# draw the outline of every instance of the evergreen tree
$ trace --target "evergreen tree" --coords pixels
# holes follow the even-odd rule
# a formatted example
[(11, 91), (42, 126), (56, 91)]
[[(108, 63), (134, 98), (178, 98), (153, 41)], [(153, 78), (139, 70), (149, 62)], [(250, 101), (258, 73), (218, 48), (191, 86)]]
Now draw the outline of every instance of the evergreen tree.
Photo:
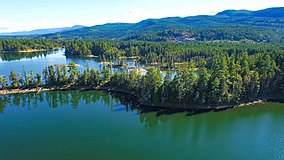
[(192, 102), (194, 99), (195, 95), (194, 95), (196, 88), (197, 81), (197, 77), (195, 71), (196, 67), (194, 62), (190, 62), (192, 63), (189, 63), (189, 68), (188, 73), (185, 74), (186, 77), (184, 78), (186, 89), (187, 94), (186, 101), (187, 102)]
[(273, 76), (274, 78), (278, 69), (274, 60), (273, 61), (268, 53), (267, 53), (263, 55), (259, 58), (259, 59), (257, 63), (257, 69), (258, 73), (262, 73), (259, 75), (260, 81), (260, 94), (263, 96), (267, 96), (269, 89), (269, 87), (272, 87), (273, 89), (273, 86), (270, 86), (270, 84), (272, 80)]
[(63, 64), (62, 69), (63, 74), (62, 75), (62, 83), (65, 84), (66, 84), (68, 80), (67, 71), (67, 65), (65, 64)]
[(162, 83), (162, 77), (159, 69), (150, 68), (146, 74), (145, 76), (146, 84), (145, 88), (146, 92), (146, 94), (148, 93), (150, 97), (150, 101), (152, 102), (156, 102), (160, 101), (160, 94), (162, 94), (158, 92), (160, 87), (161, 87)]
[(18, 73), (18, 78), (19, 86), (22, 87), (25, 85), (25, 81), (22, 74)]
[(9, 76), (9, 78), (11, 82), (11, 87), (14, 88), (18, 88), (18, 83), (17, 74), (13, 71), (12, 70)]
[(90, 83), (94, 86), (96, 86), (100, 84), (101, 80), (102, 80), (101, 75), (99, 71), (94, 69), (93, 67), (90, 72), (91, 72), (90, 81)]
[(36, 87), (38, 87), (42, 85), (42, 77), (40, 73), (39, 72), (36, 76)]
[(210, 80), (210, 84), (208, 89), (209, 91), (208, 95), (209, 97), (209, 103), (216, 104), (221, 103), (220, 88), (220, 79), (218, 77), (214, 77), (216, 78)]
[(102, 73), (103, 75), (103, 79), (104, 81), (108, 81), (110, 79), (111, 73), (107, 66), (105, 65), (104, 64)]
[(76, 83), (77, 79), (79, 74), (76, 68), (77, 68), (75, 63), (74, 62), (70, 62), (68, 66), (70, 68), (68, 69), (69, 75), (69, 84), (73, 85), (74, 84)]
[(250, 70), (249, 67), (249, 62), (248, 53), (242, 53), (239, 59), (238, 63), (241, 67), (241, 75), (243, 79), (248, 75)]
[(52, 65), (48, 66), (48, 76), (49, 74), (48, 79), (49, 77), (48, 82), (50, 85), (55, 85), (57, 81), (55, 68), (53, 67), (55, 66)]
[(49, 84), (49, 78), (50, 80), (49, 76), (48, 69), (47, 66), (43, 71), (44, 80), (45, 84)]
[(4, 89), (8, 87), (8, 81), (6, 76), (0, 75), (0, 89)]
[(207, 71), (207, 69), (203, 66), (202, 66), (199, 71), (198, 75), (196, 91), (195, 96), (195, 101), (202, 104), (206, 102), (207, 101), (208, 87), (209, 80), (210, 76)]
[(161, 100), (164, 104), (164, 102), (169, 102), (169, 101), (171, 98), (172, 91), (171, 87), (172, 75), (171, 71), (168, 70), (165, 77), (164, 78), (162, 86), (162, 93)]
[(259, 93), (260, 86), (259, 83), (259, 76), (258, 72), (254, 71), (250, 71), (247, 77), (246, 76), (244, 81), (245, 87), (245, 94), (244, 98), (247, 99), (252, 100), (258, 97)]
[(57, 74), (56, 83), (58, 84), (62, 84), (64, 76), (62, 74), (61, 67), (60, 66), (56, 66), (56, 76)]
[(234, 102), (239, 102), (241, 99), (242, 94), (243, 90), (243, 80), (240, 74), (239, 74), (241, 69), (240, 65), (235, 63), (236, 60), (234, 55), (231, 55), (229, 65), (229, 71), (230, 75), (229, 80), (229, 89), (232, 96), (231, 101)]

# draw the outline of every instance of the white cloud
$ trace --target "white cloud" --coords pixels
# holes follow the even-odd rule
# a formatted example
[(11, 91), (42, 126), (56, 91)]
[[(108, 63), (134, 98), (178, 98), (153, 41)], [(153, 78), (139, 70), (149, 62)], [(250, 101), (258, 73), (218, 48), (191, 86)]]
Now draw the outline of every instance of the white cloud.
[(8, 32), (23, 31), (27, 31), (35, 29), (50, 28), (56, 27), (56, 25), (53, 25), (52, 22), (51, 22), (47, 20), (42, 20), (31, 23), (24, 23), (16, 22), (12, 22), (1, 20), (0, 21), (0, 26), (3, 26), (1, 27), (0, 28), (0, 32)]

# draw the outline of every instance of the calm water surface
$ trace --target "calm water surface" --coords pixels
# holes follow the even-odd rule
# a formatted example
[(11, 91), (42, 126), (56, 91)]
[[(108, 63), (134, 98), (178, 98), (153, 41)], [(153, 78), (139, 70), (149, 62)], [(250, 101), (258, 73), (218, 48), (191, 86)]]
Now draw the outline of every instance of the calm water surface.
[[(73, 61), (74, 62), (80, 65), (76, 68), (80, 71), (84, 71), (82, 70), (86, 69), (87, 64), (92, 68), (94, 68), (98, 70), (102, 69), (103, 65), (98, 63), (100, 62), (98, 58), (76, 58), (72, 57), (72, 58), (64, 56), (65, 49), (61, 49), (52, 51), (43, 52), (25, 53), (18, 53), (14, 52), (6, 53), (0, 53), (0, 74), (3, 75), (9, 75), (9, 74), (12, 70), (18, 73), (22, 73), (23, 67), (24, 67), (26, 71), (33, 70), (35, 73), (39, 73), (43, 71), (43, 69), (49, 65), (60, 64), (67, 64)], [(135, 66), (135, 63), (133, 59), (129, 59), (125, 61), (127, 65), (131, 66)], [(113, 72), (117, 71), (121, 71), (121, 70), (113, 68)]]
[(135, 104), (127, 103), (122, 99), (105, 92), (91, 91), (84, 92), (74, 91), (66, 92), (48, 92), (37, 94), (12, 95), (0, 97), (0, 160), (43, 160), (104, 159), (201, 159), (284, 159), (284, 104), (272, 103), (237, 109), (233, 109), (222, 112), (213, 112), (190, 116), (185, 113), (180, 113), (158, 116), (157, 112), (142, 112), (134, 108)]
[[(23, 68), (27, 71), (31, 70), (35, 73), (42, 73), (43, 69), (48, 66), (50, 65), (59, 64), (67, 64), (71, 62), (74, 62), (80, 65), (76, 68), (82, 72), (85, 70), (87, 65), (98, 70), (102, 70), (103, 66), (103, 65), (99, 63), (101, 61), (97, 58), (86, 58), (66, 57), (64, 54), (65, 50), (66, 49), (62, 48), (61, 49), (42, 52), (25, 53), (9, 52), (0, 53), (0, 75), (4, 75), (8, 76), (12, 70), (16, 72), (17, 73), (23, 73)], [(128, 59), (124, 60), (126, 65), (133, 67), (144, 67), (144, 65), (142, 64), (138, 65), (135, 63), (136, 59)], [(122, 72), (123, 70), (119, 68), (114, 68), (113, 67), (112, 72)], [(118, 64), (118, 60), (112, 60), (113, 64)], [(161, 75), (166, 76), (166, 72), (164, 70)], [(174, 71), (172, 74), (173, 79), (176, 74)], [(127, 70), (123, 71), (127, 72)]]
[[(273, 103), (215, 113), (214, 112), (190, 116), (186, 113), (179, 113), (168, 115), (164, 115), (157, 112), (144, 112), (137, 109), (135, 104), (104, 92), (90, 91), (86, 92), (70, 91), (66, 92), (48, 92), (37, 94), (29, 94), (0, 96), (0, 160), (81, 160), (104, 159), (139, 159), (143, 160), (148, 159), (158, 160), (173, 159), (228, 159), (232, 160), (243, 159), (284, 159), (284, 104)], [(68, 58), (64, 56), (64, 48), (57, 51), (41, 52), (30, 54), (0, 54), (0, 74), (8, 75), (12, 69), (17, 72), (21, 72), (23, 65), (26, 70), (32, 70), (37, 73), (42, 71), (46, 66), (54, 64), (65, 64), (73, 61), (81, 66), (77, 68), (82, 71), (87, 64), (97, 69), (102, 68), (97, 59)], [(126, 62), (133, 66), (133, 61)]]

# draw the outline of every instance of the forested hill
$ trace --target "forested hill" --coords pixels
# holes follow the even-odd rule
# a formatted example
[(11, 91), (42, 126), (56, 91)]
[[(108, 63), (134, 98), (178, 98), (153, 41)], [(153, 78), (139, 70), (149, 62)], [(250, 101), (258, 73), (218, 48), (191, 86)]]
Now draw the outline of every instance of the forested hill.
[(135, 40), (158, 41), (168, 41), (172, 42), (181, 41), (190, 41), (195, 40), (199, 41), (214, 40), (231, 40), (235, 41), (246, 40), (257, 42), (280, 43), (284, 42), (284, 7), (277, 8), (270, 8), (258, 11), (238, 10), (227, 10), (219, 13), (213, 16), (203, 15), (186, 17), (182, 18), (178, 17), (173, 17), (158, 19), (149, 19), (136, 23), (115, 23), (83, 28), (75, 30), (45, 35), (39, 38), (58, 39), (114, 39)]
[(216, 15), (222, 16), (220, 15), (233, 16), (239, 16), (262, 17), (280, 18), (283, 18), (284, 16), (284, 11), (283, 7), (280, 7), (276, 8), (270, 8), (257, 11), (241, 10), (226, 10), (222, 12), (220, 12)]

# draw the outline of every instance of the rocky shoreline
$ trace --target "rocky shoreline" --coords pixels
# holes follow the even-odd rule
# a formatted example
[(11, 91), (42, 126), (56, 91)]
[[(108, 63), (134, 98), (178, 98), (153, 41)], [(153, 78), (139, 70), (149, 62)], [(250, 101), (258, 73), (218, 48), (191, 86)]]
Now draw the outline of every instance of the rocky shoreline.
[(45, 91), (49, 91), (53, 89), (50, 88), (34, 88), (30, 89), (11, 89), (7, 90), (9, 89), (4, 90), (0, 90), (0, 96), (3, 95), (19, 94), (32, 93)]

